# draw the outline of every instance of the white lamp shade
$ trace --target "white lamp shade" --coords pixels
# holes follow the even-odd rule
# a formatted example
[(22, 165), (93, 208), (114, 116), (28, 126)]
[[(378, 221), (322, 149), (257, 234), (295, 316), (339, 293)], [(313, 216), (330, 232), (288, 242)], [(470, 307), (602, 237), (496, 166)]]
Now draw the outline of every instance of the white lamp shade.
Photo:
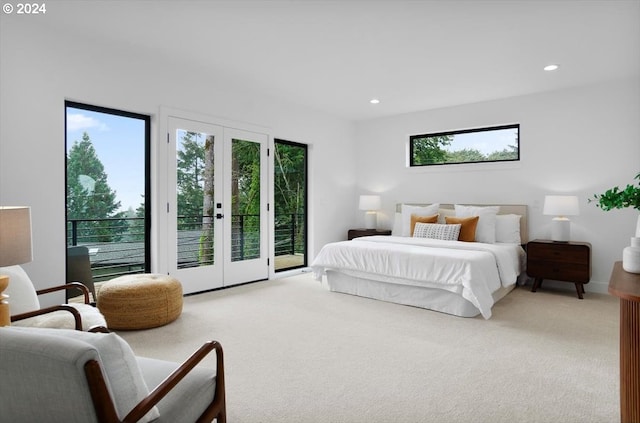
[(381, 209), (381, 200), (380, 196), (376, 195), (361, 195), (359, 201), (359, 210), (373, 211)]
[(0, 207), (0, 267), (22, 264), (32, 261), (31, 217), (30, 207)]
[(579, 215), (579, 205), (577, 196), (569, 196), (547, 195), (544, 202), (543, 213), (544, 215), (563, 216), (570, 216)]

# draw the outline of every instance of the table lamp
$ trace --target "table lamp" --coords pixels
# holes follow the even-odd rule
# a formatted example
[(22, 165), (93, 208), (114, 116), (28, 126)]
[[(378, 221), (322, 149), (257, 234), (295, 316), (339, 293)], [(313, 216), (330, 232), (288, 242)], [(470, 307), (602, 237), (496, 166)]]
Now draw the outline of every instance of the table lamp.
[[(23, 264), (32, 261), (31, 222), (30, 207), (0, 207), (0, 267)], [(8, 296), (3, 293), (10, 281), (8, 276), (0, 274), (0, 326), (6, 326), (10, 324), (10, 317), (9, 304), (7, 300)]]
[(381, 201), (380, 196), (376, 195), (361, 195), (359, 201), (359, 210), (366, 210), (365, 219), (365, 229), (377, 229), (377, 215), (376, 211), (380, 209), (381, 205)]
[(569, 196), (547, 195), (544, 202), (543, 213), (545, 215), (550, 215), (557, 216), (552, 219), (551, 234), (551, 240), (559, 242), (568, 242), (570, 239), (570, 220), (565, 216), (573, 216), (579, 214), (578, 196)]

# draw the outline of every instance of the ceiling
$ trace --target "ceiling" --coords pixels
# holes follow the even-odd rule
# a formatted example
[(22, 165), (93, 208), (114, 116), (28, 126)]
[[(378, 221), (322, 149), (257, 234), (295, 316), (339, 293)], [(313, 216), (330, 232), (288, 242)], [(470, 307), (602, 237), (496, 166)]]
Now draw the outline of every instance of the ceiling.
[[(581, 0), (563, 1), (493, 0), (371, 1), (359, 0), (323, 1), (304, 0), (220, 1), (139, 0), (135, 1), (63, 1), (47, 3), (46, 24), (55, 30), (67, 31), (124, 48), (142, 48), (152, 54), (196, 67), (245, 88), (351, 120), (361, 120), (552, 90), (619, 78), (640, 77), (640, 0)], [(542, 67), (555, 62), (561, 66), (556, 72), (543, 72)], [(381, 104), (369, 104), (371, 98), (378, 98)]]

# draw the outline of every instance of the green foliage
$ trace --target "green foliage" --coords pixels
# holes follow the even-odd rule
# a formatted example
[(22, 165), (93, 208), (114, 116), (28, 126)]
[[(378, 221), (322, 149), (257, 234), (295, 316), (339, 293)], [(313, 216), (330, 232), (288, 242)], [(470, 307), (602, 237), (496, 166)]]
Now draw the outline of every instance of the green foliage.
[(204, 146), (200, 139), (203, 135), (193, 132), (186, 132), (180, 140), (182, 144), (177, 153), (177, 203), (179, 216), (193, 218), (202, 215), (203, 200), (204, 198), (203, 189), (204, 185), (203, 181), (205, 153)]
[[(306, 155), (306, 149), (300, 146), (276, 142), (274, 158), (274, 189), (275, 211), (276, 243), (282, 242), (291, 243), (295, 239), (294, 252), (304, 252), (305, 235), (306, 229), (304, 225), (306, 175), (305, 171)], [(279, 230), (278, 228), (289, 228), (285, 231)]]
[(518, 145), (510, 145), (501, 151), (496, 151), (491, 153), (487, 156), (485, 160), (490, 161), (499, 161), (518, 160)]
[(232, 158), (233, 162), (232, 175), (232, 209), (234, 214), (255, 215), (260, 215), (260, 144), (255, 142), (234, 139), (232, 149)]
[(276, 208), (279, 214), (299, 214), (304, 212), (305, 184), (305, 156), (306, 150), (301, 147), (293, 145), (281, 143), (275, 143), (275, 155), (274, 159), (275, 163), (275, 178), (274, 183)]
[[(75, 141), (67, 157), (67, 220), (85, 219), (94, 220), (102, 220), (98, 222), (93, 221), (79, 222), (79, 236), (91, 237), (86, 239), (93, 242), (112, 242), (120, 239), (119, 235), (126, 231), (127, 227), (126, 221), (116, 219), (124, 217), (124, 213), (117, 213), (121, 203), (116, 201), (116, 192), (109, 187), (103, 165), (97, 155), (88, 134), (84, 132), (81, 141)], [(115, 220), (104, 220), (109, 218), (115, 218)]]
[(412, 138), (413, 152), (413, 165), (441, 164), (446, 162), (448, 152), (444, 148), (452, 143), (453, 137), (451, 136), (431, 136), (433, 137)]
[(463, 149), (450, 152), (447, 152), (446, 163), (458, 163), (473, 162), (482, 161), (486, 160), (485, 156), (479, 151), (475, 149)]
[(639, 181), (637, 186), (627, 184), (625, 188), (622, 189), (616, 186), (607, 190), (602, 194), (594, 194), (593, 198), (588, 202), (597, 201), (596, 206), (605, 211), (608, 211), (614, 209), (622, 209), (630, 207), (640, 211), (640, 172), (634, 177)]

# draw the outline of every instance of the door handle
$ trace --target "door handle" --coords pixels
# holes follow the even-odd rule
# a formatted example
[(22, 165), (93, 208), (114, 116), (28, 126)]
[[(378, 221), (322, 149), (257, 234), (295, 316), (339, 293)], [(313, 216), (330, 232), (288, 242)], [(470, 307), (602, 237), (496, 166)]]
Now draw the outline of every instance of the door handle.
[(216, 219), (221, 219), (225, 216), (223, 214), (219, 213), (215, 215)]

